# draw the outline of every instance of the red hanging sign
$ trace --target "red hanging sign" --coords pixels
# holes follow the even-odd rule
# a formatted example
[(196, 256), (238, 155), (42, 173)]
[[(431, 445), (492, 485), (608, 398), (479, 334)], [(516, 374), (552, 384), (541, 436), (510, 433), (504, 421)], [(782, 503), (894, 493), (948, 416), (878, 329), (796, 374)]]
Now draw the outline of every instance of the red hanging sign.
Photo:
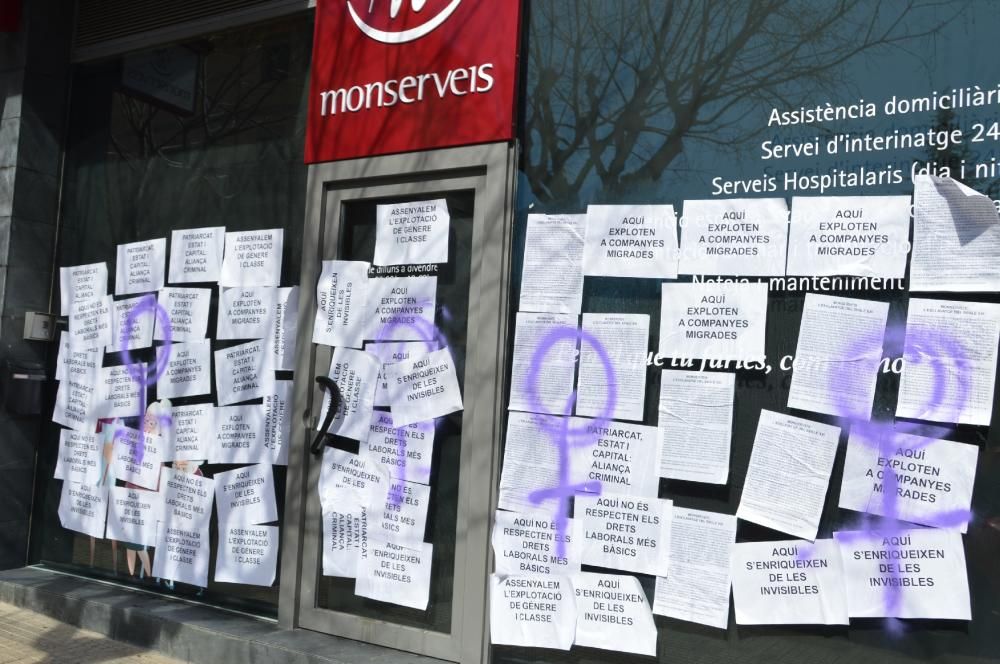
[(0, 0), (0, 32), (7, 33), (17, 32), (19, 29), (22, 10), (22, 0)]
[(368, 156), (512, 139), (520, 9), (520, 0), (317, 0), (305, 157), (306, 164)]

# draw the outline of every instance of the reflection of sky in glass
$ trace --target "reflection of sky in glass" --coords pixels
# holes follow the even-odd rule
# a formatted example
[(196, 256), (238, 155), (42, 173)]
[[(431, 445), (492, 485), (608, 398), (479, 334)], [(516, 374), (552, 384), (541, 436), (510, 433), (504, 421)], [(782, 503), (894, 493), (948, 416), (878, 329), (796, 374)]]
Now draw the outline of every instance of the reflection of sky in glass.
[[(568, 204), (618, 200), (675, 202), (688, 198), (712, 198), (712, 178), (733, 179), (778, 175), (778, 191), (747, 196), (820, 195), (816, 190), (788, 191), (783, 186), (781, 174), (788, 169), (810, 174), (864, 166), (875, 171), (891, 164), (904, 172), (902, 184), (827, 190), (826, 195), (910, 193), (910, 168), (914, 159), (925, 160), (930, 150), (923, 148), (762, 161), (761, 141), (795, 142), (819, 136), (822, 142), (840, 132), (884, 134), (900, 131), (926, 130), (936, 122), (933, 111), (885, 117), (882, 104), (893, 95), (910, 98), (978, 83), (987, 91), (999, 77), (997, 59), (983, 57), (978, 45), (991, 43), (1000, 19), (995, 4), (982, 0), (914, 8), (905, 15), (896, 33), (918, 35), (865, 51), (825, 71), (822, 80), (790, 80), (779, 89), (784, 104), (769, 90), (764, 101), (741, 100), (725, 111), (720, 104), (702, 109), (702, 114), (721, 111), (719, 130), (698, 140), (686, 135), (680, 155), (671, 161), (659, 179), (642, 181), (617, 192), (608, 191), (593, 168), (580, 185), (546, 195), (538, 174), (523, 174), (519, 193), (522, 205), (551, 202), (563, 212)], [(570, 183), (591, 158), (588, 142), (607, 137), (607, 122), (621, 107), (621, 95), (630, 93), (639, 75), (628, 63), (647, 63), (655, 32), (617, 3), (549, 1), (533, 3), (531, 33), (525, 50), (528, 64), (525, 132), (534, 139), (526, 144), (526, 161), (538, 164), (540, 138), (558, 124), (565, 149), (570, 125), (584, 109), (570, 99), (600, 98), (599, 110), (606, 120), (598, 122), (591, 136), (570, 150), (564, 165), (551, 161), (550, 173), (562, 173)], [(769, 109), (793, 110), (803, 105), (856, 103), (860, 99), (877, 103), (877, 117), (826, 123), (816, 126), (767, 127)], [(674, 116), (653, 92), (639, 108), (648, 110), (659, 104), (662, 110), (645, 119), (645, 133), (628, 155), (626, 173), (640, 166), (664, 140), (663, 132), (674, 125)], [(721, 44), (727, 38), (720, 33), (728, 3), (716, 2), (706, 30), (700, 34), (696, 20), (669, 28), (666, 44), (674, 40), (695, 46), (698, 34), (712, 35), (706, 42)], [(831, 43), (844, 52), (861, 38), (861, 24), (878, 3), (859, 1), (856, 14), (826, 35), (837, 34)], [(970, 137), (972, 123), (993, 119), (996, 105), (958, 111), (958, 123)], [(970, 161), (987, 161), (996, 153), (993, 140), (967, 145)], [(667, 76), (657, 78), (654, 86), (680, 80), (682, 56), (666, 65)], [(787, 33), (779, 40), (777, 35), (760, 36), (755, 48), (787, 46), (791, 39)], [(577, 76), (572, 75), (573, 48), (564, 56), (558, 49), (580, 44), (583, 63)], [(822, 45), (810, 40), (796, 53), (800, 64)], [(904, 3), (881, 4), (880, 17), (896, 16)], [(613, 140), (601, 154), (605, 167), (616, 156)], [(544, 100), (548, 99), (552, 123), (537, 119)], [(688, 83), (711, 81), (711, 70), (692, 74)], [(652, 26), (663, 5), (655, 1), (645, 23)], [(548, 82), (553, 91), (539, 99), (538, 85)], [(781, 18), (784, 27), (796, 19)], [(560, 17), (551, 25), (549, 15)], [(741, 54), (733, 71), (746, 56)], [(690, 52), (679, 48), (677, 56)], [(548, 72), (539, 63), (552, 66)]]

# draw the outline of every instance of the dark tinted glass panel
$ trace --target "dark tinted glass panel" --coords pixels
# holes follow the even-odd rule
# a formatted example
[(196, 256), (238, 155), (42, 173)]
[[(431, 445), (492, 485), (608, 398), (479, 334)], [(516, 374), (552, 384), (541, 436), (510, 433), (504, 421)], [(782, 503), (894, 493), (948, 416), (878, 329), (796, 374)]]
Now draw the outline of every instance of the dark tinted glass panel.
[[(433, 545), (429, 602), (425, 611), (384, 603), (354, 595), (355, 579), (320, 577), (317, 590), (317, 606), (380, 620), (443, 632), (450, 632), (453, 606), (456, 525), (460, 453), (462, 441), (462, 411), (435, 420), (434, 450), (429, 483), (431, 490), (424, 541)], [(474, 192), (461, 191), (403, 199), (385, 199), (346, 203), (343, 212), (344, 226), (341, 259), (372, 261), (376, 243), (376, 209), (378, 205), (444, 198), (450, 218), (448, 263), (434, 266), (435, 271), (410, 273), (404, 265), (401, 275), (437, 274), (436, 306), (434, 314), (435, 336), (437, 341), (445, 344), (454, 360), (460, 388), (464, 394), (474, 200)], [(359, 452), (359, 443), (335, 436), (335, 446), (351, 452)], [(393, 275), (393, 269), (373, 267), (369, 275), (376, 278)]]
[[(65, 174), (63, 212), (58, 263), (60, 267), (106, 261), (109, 266), (109, 289), (113, 289), (117, 244), (159, 238), (170, 240), (172, 230), (216, 226), (235, 231), (281, 228), (285, 231), (281, 286), (298, 284), (307, 171), (302, 161), (312, 22), (307, 14), (258, 26), (204, 37), (160, 49), (79, 66), (75, 72)], [(32, 534), (32, 559), (53, 566), (271, 615), (277, 614), (277, 581), (269, 587), (214, 582), (218, 529), (214, 512), (210, 529), (211, 560), (206, 589), (150, 578), (142, 562), (158, 555), (154, 549), (79, 534), (62, 528), (57, 513), (62, 481), (52, 480), (60, 429), (53, 423), (39, 446), (37, 497)], [(213, 288), (207, 335), (215, 337), (219, 293), (214, 283), (181, 285)], [(273, 466), (279, 518), (283, 514), (285, 467)], [(214, 382), (211, 396), (173, 399), (173, 405), (214, 402)], [(201, 464), (199, 472), (208, 477), (237, 466)], [(155, 361), (153, 349), (134, 350), (133, 361)], [(121, 365), (126, 360), (118, 353), (106, 353), (104, 366)], [(212, 341), (213, 351), (239, 343)], [(138, 427), (138, 418), (125, 418), (124, 425)], [(155, 399), (155, 389), (149, 387), (147, 399)], [(290, 379), (292, 374), (279, 372), (278, 379)]]
[[(1000, 22), (994, 3), (784, 2), (780, 3), (577, 0), (532, 0), (528, 3), (520, 138), (523, 142), (513, 274), (520, 277), (527, 212), (584, 213), (589, 203), (671, 203), (680, 215), (685, 200), (766, 197), (837, 195), (910, 195), (912, 165), (951, 165), (953, 174), (982, 193), (997, 197), (997, 172), (955, 171), (962, 161), (990, 166), (998, 148), (993, 138), (971, 143), (978, 123), (987, 131), (996, 120), (997, 103), (951, 110), (886, 111), (886, 102), (923, 99), (969, 85), (994, 90), (1000, 65), (980, 53), (992, 43)], [(1000, 649), (1000, 569), (995, 562), (1000, 548), (1000, 460), (996, 428), (949, 425), (926, 433), (975, 445), (980, 449), (971, 521), (965, 542), (973, 621), (907, 621), (902, 630), (881, 620), (852, 620), (849, 627), (738, 627), (731, 616), (727, 632), (656, 615), (660, 662), (799, 662), (831, 658), (863, 662), (992, 661)], [(901, 288), (856, 290), (780, 284), (770, 288), (765, 349), (775, 371), (736, 370), (736, 391), (729, 482), (722, 486), (661, 479), (659, 495), (680, 506), (732, 514), (736, 513), (762, 408), (841, 426), (843, 430), (818, 535), (858, 526), (859, 514), (837, 508), (849, 421), (786, 407), (792, 372), (778, 368), (779, 358), (795, 355), (805, 291), (890, 302), (889, 327), (904, 325), (910, 295), (905, 281)], [(959, 146), (880, 149), (765, 159), (764, 143), (825, 143), (838, 134), (885, 136), (961, 127), (967, 139)], [(661, 281), (587, 277), (582, 311), (650, 314), (650, 351), (658, 349)], [(649, 658), (578, 648), (566, 654), (550, 650), (495, 647), (495, 663), (603, 662), (640, 663)], [(770, 122), (771, 112), (860, 103), (875, 103), (876, 116), (787, 125)], [(890, 372), (879, 374), (872, 419), (892, 421), (899, 389), (899, 376)], [(648, 367), (644, 424), (656, 425), (661, 367)], [(736, 541), (776, 541), (793, 537), (740, 520)], [(999, 302), (997, 293), (933, 293), (939, 299)], [(886, 341), (884, 357), (900, 357), (902, 339)], [(652, 606), (654, 578), (638, 576)]]

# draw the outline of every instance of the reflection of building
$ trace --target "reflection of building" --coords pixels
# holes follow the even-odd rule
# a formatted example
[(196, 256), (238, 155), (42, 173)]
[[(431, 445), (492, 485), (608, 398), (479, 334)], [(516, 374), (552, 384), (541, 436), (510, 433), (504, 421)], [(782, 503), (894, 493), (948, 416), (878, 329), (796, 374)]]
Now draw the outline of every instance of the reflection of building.
[[(57, 518), (63, 482), (53, 479), (60, 427), (49, 422), (56, 383), (46, 382), (41, 418), (13, 413), (18, 381), (7, 375), (6, 412), (0, 414), (0, 503), (6, 506), (0, 549), (0, 595), (198, 661), (315, 661), (402, 657), (397, 650), (457, 662), (583, 661), (604, 656), (489, 646), (489, 531), (497, 501), (527, 212), (584, 213), (587, 203), (682, 203), (689, 199), (793, 195), (781, 190), (782, 172), (894, 168), (905, 174), (921, 151), (760, 161), (761, 141), (791, 142), (839, 132), (889, 133), (905, 125), (969, 127), (994, 115), (996, 105), (956, 113), (768, 127), (770, 109), (921, 95), (963, 82), (994, 85), (998, 64), (982, 56), (984, 37), (999, 26), (988, 2), (971, 2), (962, 23), (932, 3), (891, 17), (866, 0), (841, 7), (768, 7), (715, 0), (699, 3), (532, 0), (523, 3), (518, 80), (513, 107), (467, 109), (471, 99), (490, 100), (500, 76), (474, 59), (440, 70), (412, 71), (389, 55), (363, 64), (387, 70), (385, 77), (310, 90), (316, 2), (303, 0), (77, 1), (72, 12), (55, 0), (25, 0), (20, 23), (0, 35), (0, 77), (5, 95), (0, 132), (1, 354), (15, 373), (55, 372), (58, 344), (23, 339), (26, 312), (59, 313), (58, 267), (107, 262), (112, 276), (118, 245), (171, 236), (174, 230), (213, 227), (236, 231), (284, 229), (280, 287), (300, 286), (301, 313), (290, 322), (311, 325), (321, 259), (373, 260), (377, 203), (444, 199), (451, 218), (447, 263), (408, 272), (436, 278), (436, 307), (421, 307), (403, 334), (365, 334), (365, 340), (407, 345), (371, 351), (404, 357), (447, 345), (459, 376), (465, 409), (441, 418), (434, 431), (416, 425), (406, 432), (406, 463), (425, 480), (406, 499), (430, 501), (425, 541), (433, 546), (428, 609), (420, 610), (358, 596), (354, 579), (326, 575), (322, 549), (326, 522), (316, 490), (318, 464), (308, 453), (323, 395), (309, 380), (329, 368), (331, 351), (300, 335), (296, 354), (279, 362), (276, 391), (226, 414), (228, 441), (259, 429), (272, 466), (278, 519), (221, 535), (215, 511), (206, 541), (208, 559), (207, 587), (149, 577), (140, 563), (128, 575), (128, 559), (162, 554), (145, 541), (91, 537), (64, 529)], [(789, 385), (752, 369), (739, 372), (729, 487), (664, 486), (659, 496), (702, 509), (734, 514), (761, 408), (784, 408)], [(661, 660), (736, 662), (774, 659), (777, 651), (821, 659), (825, 646), (800, 632), (749, 634), (731, 624), (728, 638), (666, 618), (658, 620)], [(998, 582), (995, 539), (973, 526), (966, 537), (974, 619), (969, 634), (917, 626), (898, 650), (920, 654), (924, 638), (940, 652), (984, 662), (1000, 645), (989, 615)], [(361, 31), (377, 43), (420, 43), (421, 29), (400, 38), (391, 23), (419, 6), (444, 18), (426, 34), (445, 27), (475, 2), (332, 2), (352, 31), (369, 6), (384, 14)], [(583, 311), (659, 314), (661, 290), (657, 280), (587, 280)], [(419, 111), (418, 97), (454, 102), (415, 132), (449, 147), (431, 152), (399, 151), (393, 127), (364, 115), (365, 108)], [(241, 538), (240, 565), (261, 558), (262, 542), (281, 538), (275, 581), (258, 585), (215, 581), (216, 553), (228, 537)], [(197, 407), (205, 398), (180, 397), (190, 449), (171, 465), (196, 477), (213, 478), (247, 464), (213, 463), (203, 443), (216, 433)], [(791, 287), (768, 296), (767, 344), (779, 357), (794, 353), (803, 294)], [(880, 662), (897, 648), (877, 634), (846, 629), (829, 635), (849, 658)], [(351, 118), (350, 130), (314, 135), (315, 164), (307, 166), (309, 109), (329, 100), (327, 122)], [(982, 468), (973, 511), (995, 519), (998, 503), (995, 465)], [(247, 341), (217, 339), (219, 293), (211, 282), (205, 325), (214, 351)], [(485, 140), (464, 139), (468, 128), (491, 112), (510, 122)], [(649, 371), (643, 425), (655, 425), (659, 365)], [(943, 154), (942, 161), (990, 159), (994, 141)], [(826, 192), (838, 195), (909, 194), (908, 183)], [(360, 543), (375, 514), (343, 513)], [(357, 159), (329, 161), (323, 152), (367, 145)], [(379, 422), (373, 450), (390, 456), (391, 438)], [(964, 435), (992, 449), (996, 435), (983, 429)], [(826, 534), (845, 519), (827, 500)], [(113, 467), (106, 418), (101, 468)], [(887, 292), (901, 321), (906, 292)], [(197, 537), (181, 534), (177, 549), (198, 549)], [(876, 404), (891, 410), (889, 388), (881, 384)], [(739, 538), (763, 540), (774, 534), (750, 528)], [(775, 181), (777, 191), (752, 190), (754, 180)], [(284, 431), (273, 416), (283, 408), (291, 415)], [(336, 444), (354, 453), (366, 445), (339, 439)], [(159, 600), (160, 595), (198, 602), (200, 607)], [(151, 351), (136, 348), (137, 360), (156, 362)], [(639, 577), (651, 601), (655, 580)], [(120, 354), (107, 353), (104, 364), (122, 364)], [(609, 661), (633, 662), (630, 655), (608, 654)], [(378, 551), (387, 561), (397, 554), (387, 545)], [(292, 347), (293, 326), (279, 343)], [(732, 185), (718, 197), (715, 180)], [(333, 70), (359, 65), (341, 58)]]

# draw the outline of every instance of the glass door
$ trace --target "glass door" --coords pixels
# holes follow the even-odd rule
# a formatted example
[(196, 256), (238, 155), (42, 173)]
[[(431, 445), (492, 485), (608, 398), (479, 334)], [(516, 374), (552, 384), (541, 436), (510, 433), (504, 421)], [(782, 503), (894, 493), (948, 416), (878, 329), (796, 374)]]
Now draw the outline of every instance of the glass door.
[[(352, 177), (363, 161), (317, 166), (310, 176), (313, 215), (307, 218), (298, 342), (295, 448), (289, 470), (288, 508), (298, 510), (302, 528), (287, 534), (283, 550), (299, 554), (285, 557), (282, 573), (296, 576), (295, 594), (283, 593), (279, 616), (284, 623), (457, 662), (482, 662), (488, 641), (487, 584), (490, 560), (488, 538), (500, 438), (505, 318), (509, 263), (510, 150), (504, 144), (367, 160), (363, 178)], [(407, 357), (415, 360), (433, 351), (447, 350), (462, 397), (462, 409), (393, 431), (392, 412), (378, 384), (369, 432), (360, 436), (322, 435), (321, 411), (326, 388), (313, 379), (328, 375), (335, 347), (311, 343), (317, 300), (316, 286), (323, 260), (361, 261), (368, 264), (363, 350), (385, 364)], [(448, 214), (447, 262), (374, 266), (379, 207), (423, 209), (436, 205)], [(346, 479), (330, 492), (333, 475)]]

